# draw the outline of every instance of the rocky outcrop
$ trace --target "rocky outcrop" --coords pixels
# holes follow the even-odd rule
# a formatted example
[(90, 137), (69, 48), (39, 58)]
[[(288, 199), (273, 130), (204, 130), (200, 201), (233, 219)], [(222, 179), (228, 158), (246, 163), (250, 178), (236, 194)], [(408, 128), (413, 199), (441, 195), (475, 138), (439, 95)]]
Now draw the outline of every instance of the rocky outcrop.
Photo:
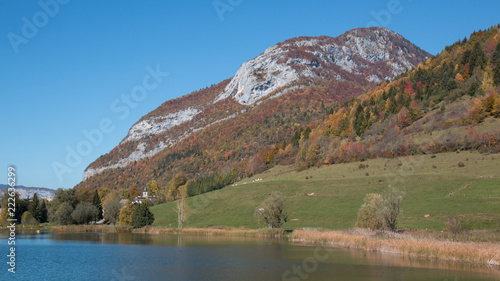
[(284, 87), (299, 79), (300, 76), (312, 77), (331, 78), (339, 80), (363, 80), (376, 83), (388, 79), (389, 80), (427, 58), (429, 54), (416, 47), (397, 33), (383, 28), (369, 28), (365, 29), (355, 29), (335, 38), (323, 36), (318, 38), (304, 37), (289, 40), (271, 47), (255, 58), (243, 64), (224, 91), (216, 100), (232, 97), (242, 104), (249, 105), (270, 94), (279, 88)]

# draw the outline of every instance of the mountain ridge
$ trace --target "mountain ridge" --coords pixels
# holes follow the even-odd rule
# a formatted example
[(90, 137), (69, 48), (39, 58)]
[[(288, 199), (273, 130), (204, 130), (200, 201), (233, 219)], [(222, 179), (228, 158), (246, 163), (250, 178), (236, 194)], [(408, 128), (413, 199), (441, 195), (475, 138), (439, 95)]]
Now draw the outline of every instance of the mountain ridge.
[[(55, 194), (55, 190), (53, 189), (41, 187), (27, 187), (20, 185), (19, 186), (15, 186), (16, 192), (18, 192), (20, 196), (21, 199), (29, 198), (33, 197), (36, 192), (38, 197), (38, 198), (43, 199), (51, 200), (54, 198)], [(3, 197), (5, 192), (10, 186), (6, 184), (0, 184), (0, 198), (2, 198)]]
[[(133, 125), (126, 137), (109, 153), (99, 158), (87, 167), (83, 176), (84, 181), (109, 169), (119, 169), (145, 159), (154, 157), (161, 152), (170, 148), (191, 135), (209, 126), (233, 118), (258, 107), (265, 100), (282, 96), (315, 83), (319, 80), (332, 79), (331, 86), (339, 97), (336, 102), (344, 102), (372, 87), (378, 82), (391, 78), (426, 58), (430, 55), (414, 45), (395, 32), (382, 28), (367, 28), (348, 31), (338, 37), (303, 37), (293, 38), (272, 46), (255, 58), (244, 63), (233, 77), (213, 86), (164, 103), (156, 109), (146, 115)], [(348, 42), (349, 46), (341, 46), (343, 42)], [(405, 50), (415, 52), (405, 55)]]

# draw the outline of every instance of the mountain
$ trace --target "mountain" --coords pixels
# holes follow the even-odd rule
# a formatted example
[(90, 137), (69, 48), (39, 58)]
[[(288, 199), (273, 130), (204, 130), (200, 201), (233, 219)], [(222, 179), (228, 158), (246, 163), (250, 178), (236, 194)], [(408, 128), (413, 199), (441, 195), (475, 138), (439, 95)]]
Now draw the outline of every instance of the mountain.
[[(231, 97), (243, 104), (253, 104), (260, 99), (269, 95), (281, 87), (285, 87), (298, 80), (300, 76), (325, 79), (333, 79), (341, 81), (350, 81), (365, 85), (367, 81), (372, 82), (380, 82), (384, 80), (389, 80), (408, 69), (415, 66), (429, 55), (408, 41), (398, 34), (386, 29), (376, 28), (368, 29), (355, 29), (345, 33), (336, 38), (324, 36), (318, 37), (302, 37), (291, 39), (268, 48), (263, 54), (243, 64), (226, 88), (218, 97), (216, 101)], [(282, 91), (278, 91), (273, 96), (285, 93)]]
[(319, 120), (328, 112), (373, 88), (382, 81), (390, 80), (431, 56), (396, 33), (387, 29), (374, 27), (354, 29), (335, 38), (326, 36), (316, 37), (298, 37), (274, 45), (255, 58), (243, 64), (233, 78), (223, 81), (218, 84), (166, 102), (134, 124), (120, 144), (107, 154), (102, 156), (87, 167), (78, 188), (129, 188), (142, 185), (153, 179), (165, 184), (176, 172), (185, 172), (191, 178), (207, 175), (213, 172), (225, 172), (235, 167), (241, 175), (260, 171), (265, 152), (294, 135), (298, 128)]
[[(27, 198), (31, 198), (33, 197), (36, 192), (38, 197), (38, 198), (43, 199), (51, 200), (54, 198), (55, 194), (55, 190), (47, 188), (39, 187), (34, 187), (16, 186), (15, 189), (17, 190), (15, 191), (19, 193), (21, 199)], [(11, 186), (8, 185), (0, 184), (0, 198), (3, 198), (5, 190)]]
[[(370, 158), (392, 158), (402, 156), (437, 153), (451, 151), (475, 150), (484, 153), (500, 153), (500, 27), (496, 25), (486, 30), (481, 30), (472, 34), (469, 39), (465, 38), (445, 48), (442, 52), (420, 64), (411, 71), (406, 72), (393, 81), (385, 82), (346, 104), (313, 126), (309, 126), (307, 134), (303, 131), (299, 133), (301, 140), (298, 146), (296, 164), (300, 170), (308, 167), (364, 160)], [(404, 163), (402, 159), (398, 169), (399, 176), (405, 176), (412, 172), (412, 163)], [(464, 163), (445, 163), (452, 166), (464, 167)]]

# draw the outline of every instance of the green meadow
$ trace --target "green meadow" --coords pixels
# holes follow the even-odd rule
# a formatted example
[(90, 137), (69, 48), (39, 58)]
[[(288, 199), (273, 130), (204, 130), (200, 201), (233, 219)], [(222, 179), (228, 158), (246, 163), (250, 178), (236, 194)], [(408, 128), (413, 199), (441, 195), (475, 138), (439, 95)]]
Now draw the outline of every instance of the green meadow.
[[(390, 185), (404, 191), (403, 212), (399, 221), (399, 228), (442, 230), (448, 216), (458, 216), (466, 227), (477, 229), (500, 229), (500, 154), (487, 155), (467, 151), (458, 153), (448, 153), (403, 157), (392, 159), (375, 159), (359, 162), (324, 166), (297, 172), (293, 166), (277, 166), (264, 173), (246, 178), (235, 184), (213, 192), (186, 199), (189, 207), (187, 220), (183, 227), (203, 227), (224, 226), (254, 228), (260, 228), (254, 216), (254, 211), (267, 196), (274, 191), (280, 191), (285, 197), (285, 207), (291, 213), (290, 221), (283, 227), (290, 230), (307, 227), (334, 229), (346, 229), (354, 226), (358, 210), (366, 193), (381, 193)], [(177, 226), (177, 216), (175, 210), (175, 201), (151, 207), (155, 217), (154, 226)]]

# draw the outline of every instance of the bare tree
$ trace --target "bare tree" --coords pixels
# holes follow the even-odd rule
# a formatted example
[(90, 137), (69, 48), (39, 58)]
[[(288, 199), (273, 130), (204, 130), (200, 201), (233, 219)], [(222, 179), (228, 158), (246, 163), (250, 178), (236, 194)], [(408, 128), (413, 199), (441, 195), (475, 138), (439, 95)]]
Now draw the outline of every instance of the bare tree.
[(396, 188), (391, 186), (390, 185), (383, 195), (383, 209), (381, 210), (384, 221), (384, 226), (393, 231), (397, 228), (397, 220), (402, 212), (401, 204), (403, 200), (404, 193)]
[(180, 198), (176, 201), (176, 205), (175, 210), (177, 213), (178, 225), (178, 229), (182, 229), (183, 227), (183, 223), (186, 219), (188, 214), (189, 207), (185, 199), (186, 199), (187, 195), (187, 186), (182, 186), (180, 187), (179, 188)]

